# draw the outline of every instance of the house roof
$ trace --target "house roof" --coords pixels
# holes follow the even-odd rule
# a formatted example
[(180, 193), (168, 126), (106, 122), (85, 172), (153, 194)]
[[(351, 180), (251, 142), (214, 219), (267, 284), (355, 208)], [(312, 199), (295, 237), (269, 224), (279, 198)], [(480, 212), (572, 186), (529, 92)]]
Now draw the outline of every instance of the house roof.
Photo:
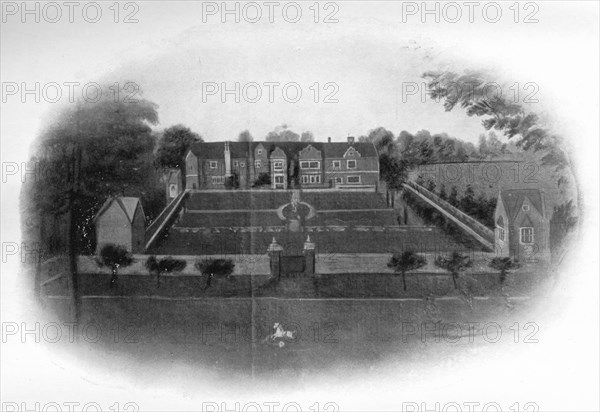
[(113, 202), (116, 202), (123, 211), (131, 224), (135, 216), (136, 211), (139, 204), (141, 208), (141, 204), (139, 198), (133, 197), (111, 197), (105, 202), (98, 212), (94, 218), (94, 222), (109, 209)]
[(500, 194), (501, 199), (510, 222), (513, 222), (522, 206), (525, 199), (528, 198), (532, 206), (543, 216), (545, 216), (542, 192), (538, 189), (513, 189), (509, 190), (502, 190)]
[[(232, 158), (246, 158), (250, 150), (254, 151), (259, 144), (262, 144), (269, 155), (277, 147), (281, 148), (286, 154), (288, 158), (292, 158), (309, 145), (322, 152), (326, 158), (330, 158), (334, 157), (341, 158), (349, 148), (351, 146), (360, 153), (362, 157), (378, 157), (377, 151), (372, 143), (354, 143), (350, 144), (343, 142), (334, 142), (330, 143), (320, 142), (273, 142), (257, 141), (255, 142), (229, 142), (229, 146)], [(206, 159), (223, 159), (225, 145), (224, 142), (205, 142), (201, 143), (195, 143), (189, 148), (196, 157)]]

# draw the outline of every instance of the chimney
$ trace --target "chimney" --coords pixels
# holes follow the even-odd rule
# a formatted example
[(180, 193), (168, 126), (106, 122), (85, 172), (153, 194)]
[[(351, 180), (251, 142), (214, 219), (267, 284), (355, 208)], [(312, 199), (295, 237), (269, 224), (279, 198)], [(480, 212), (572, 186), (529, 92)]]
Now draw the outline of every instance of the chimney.
[(224, 144), (225, 146), (224, 151), (225, 171), (225, 177), (229, 177), (232, 175), (231, 172), (231, 155), (228, 141), (227, 140)]
[(331, 137), (328, 137), (328, 141), (327, 139), (328, 143), (331, 143)]
[(354, 137), (352, 136), (348, 136), (347, 140), (349, 145), (355, 144), (354, 143)]

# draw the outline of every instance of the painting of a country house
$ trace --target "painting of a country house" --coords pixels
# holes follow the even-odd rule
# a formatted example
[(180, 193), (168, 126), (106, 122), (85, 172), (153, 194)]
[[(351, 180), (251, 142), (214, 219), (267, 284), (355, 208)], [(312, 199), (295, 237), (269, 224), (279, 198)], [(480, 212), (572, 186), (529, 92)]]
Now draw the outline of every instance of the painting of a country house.
[[(361, 309), (384, 298), (389, 306), (382, 322), (389, 322), (402, 304), (402, 313), (422, 319), (472, 316), (474, 305), (483, 305), (477, 316), (484, 317), (535, 297), (554, 276), (577, 230), (579, 195), (569, 159), (556, 136), (536, 126), (536, 118), (524, 110), (505, 112), (502, 102), (490, 101), (485, 112), (474, 110), (484, 98), (476, 92), (461, 102), (476, 121), (483, 120), (487, 130), (476, 144), (444, 133), (425, 130), (395, 132), (376, 125), (362, 136), (316, 136), (281, 125), (259, 140), (246, 130), (235, 136), (203, 136), (183, 125), (158, 128), (159, 108), (147, 99), (132, 103), (107, 101), (100, 105), (80, 103), (42, 133), (31, 159), (46, 171), (41, 179), (27, 183), (22, 194), (23, 214), (38, 217), (39, 225), (26, 227), (26, 235), (38, 242), (40, 253), (34, 268), (36, 295), (46, 308), (66, 318), (104, 320), (139, 313), (149, 316), (131, 320), (141, 327), (149, 327), (156, 313), (169, 322), (156, 326), (167, 336), (174, 322), (211, 315), (231, 323), (245, 318), (251, 305), (264, 325), (277, 324), (276, 335), (289, 336), (279, 321), (300, 312), (303, 318), (316, 320), (326, 304), (342, 335), (355, 335), (352, 315), (371, 325), (376, 311)], [(425, 73), (425, 78), (434, 85), (447, 110), (462, 110), (444, 89), (445, 79), (462, 80), (452, 73)], [(262, 332), (266, 340), (273, 328), (269, 326)]]

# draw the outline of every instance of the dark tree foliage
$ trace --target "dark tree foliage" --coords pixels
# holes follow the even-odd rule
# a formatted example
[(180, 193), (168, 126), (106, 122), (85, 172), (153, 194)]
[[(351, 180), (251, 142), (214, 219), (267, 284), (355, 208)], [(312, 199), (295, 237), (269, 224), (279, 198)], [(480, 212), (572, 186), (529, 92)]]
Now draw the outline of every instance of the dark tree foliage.
[(570, 155), (565, 149), (562, 137), (555, 134), (545, 127), (535, 113), (529, 112), (520, 104), (509, 98), (507, 93), (490, 93), (489, 84), (494, 84), (484, 73), (471, 71), (462, 74), (446, 71), (440, 72), (426, 72), (423, 76), (428, 82), (428, 86), (432, 100), (442, 100), (446, 111), (452, 111), (457, 105), (465, 110), (468, 116), (483, 117), (482, 124), (487, 130), (493, 129), (501, 132), (509, 139), (515, 139), (518, 147), (524, 150), (530, 150), (543, 153), (543, 164), (554, 166), (559, 174), (558, 184), (566, 183), (567, 175), (563, 172), (568, 168), (574, 170)]
[(115, 286), (117, 282), (117, 272), (119, 267), (125, 267), (130, 265), (133, 261), (131, 255), (124, 246), (109, 244), (103, 246), (98, 257), (96, 259), (96, 263), (101, 267), (106, 267), (111, 269), (112, 273), (110, 281), (110, 286), (111, 288)]
[(157, 278), (157, 288), (160, 287), (160, 278), (161, 274), (163, 274), (183, 271), (187, 265), (187, 261), (180, 259), (174, 259), (173, 257), (169, 256), (163, 259), (157, 260), (155, 256), (151, 256), (146, 260), (145, 265), (150, 274), (156, 274)]
[(500, 282), (503, 283), (506, 281), (507, 274), (511, 271), (519, 268), (522, 266), (516, 261), (515, 261), (509, 257), (495, 257), (490, 262), (488, 266), (500, 272)]
[(448, 197), (448, 201), (451, 205), (455, 207), (459, 207), (458, 190), (456, 186), (453, 186)]
[(406, 277), (406, 272), (418, 269), (426, 265), (426, 260), (424, 256), (418, 254), (413, 251), (406, 251), (402, 253), (394, 253), (387, 265), (388, 267), (393, 269), (394, 271), (402, 274), (403, 282), (403, 288), (405, 292), (407, 290)]
[(40, 172), (32, 182), (27, 182), (23, 188), (25, 213), (40, 214), (45, 221), (54, 222), (54, 229), (46, 231), (49, 236), (41, 241), (53, 250), (51, 234), (64, 230), (58, 237), (66, 240), (69, 227), (74, 227), (74, 246), (76, 253), (91, 253), (95, 247), (93, 217), (105, 200), (111, 196), (131, 196), (140, 197), (145, 210), (153, 210), (152, 206), (156, 200), (156, 178), (152, 164), (152, 155), (154, 140), (149, 124), (156, 124), (158, 120), (155, 104), (142, 99), (131, 101), (116, 100), (110, 90), (104, 90), (103, 99), (96, 103), (79, 103), (60, 112), (51, 124), (44, 129), (35, 143), (32, 159)]
[(290, 130), (288, 125), (284, 124), (277, 127), (266, 135), (265, 140), (268, 142), (296, 142), (300, 141), (300, 135)]
[(254, 187), (268, 186), (271, 185), (271, 178), (269, 173), (262, 172), (264, 173), (260, 173), (258, 177), (253, 184), (253, 188)]
[(455, 289), (458, 289), (458, 285), (457, 281), (460, 273), (466, 269), (472, 266), (472, 262), (470, 257), (463, 255), (458, 252), (453, 252), (449, 255), (442, 255), (437, 257), (435, 261), (436, 266), (446, 270), (451, 274), (453, 281)]
[(196, 262), (195, 265), (196, 270), (200, 271), (203, 275), (227, 276), (233, 272), (235, 265), (231, 259), (203, 259)]
[(560, 205), (554, 207), (553, 214), (550, 221), (550, 247), (554, 250), (562, 246), (567, 235), (574, 230), (577, 224), (578, 220), (577, 216), (575, 216), (575, 208), (572, 199)]
[(175, 125), (164, 130), (158, 142), (158, 147), (154, 163), (156, 167), (161, 169), (176, 168), (180, 168), (184, 186), (186, 173), (185, 166), (185, 157), (191, 145), (203, 141), (200, 135), (191, 131), (191, 129), (182, 125)]
[(228, 189), (238, 189), (240, 185), (239, 176), (238, 174), (234, 172), (234, 173), (225, 180), (225, 188)]
[(448, 195), (447, 195), (445, 186), (443, 183), (440, 188), (439, 195), (438, 193), (439, 197), (443, 200), (447, 200), (448, 199)]
[(241, 142), (251, 142), (253, 141), (253, 137), (248, 130), (243, 130), (238, 136), (238, 141)]
[(436, 184), (434, 180), (428, 180), (427, 185), (426, 187), (429, 191), (434, 192), (436, 188)]

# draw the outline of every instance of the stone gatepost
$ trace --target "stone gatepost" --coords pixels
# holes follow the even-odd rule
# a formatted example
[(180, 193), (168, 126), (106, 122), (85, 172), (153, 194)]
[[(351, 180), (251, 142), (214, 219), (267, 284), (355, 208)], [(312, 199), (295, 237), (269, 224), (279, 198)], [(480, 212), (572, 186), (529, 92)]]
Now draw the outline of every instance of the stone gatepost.
[(305, 272), (304, 270), (305, 275), (315, 275), (315, 243), (311, 242), (309, 234), (303, 246), (303, 253), (305, 257)]
[(279, 278), (281, 274), (281, 256), (283, 251), (283, 247), (276, 242), (275, 237), (273, 237), (272, 242), (269, 246), (267, 250), (270, 260), (270, 272), (271, 276)]

